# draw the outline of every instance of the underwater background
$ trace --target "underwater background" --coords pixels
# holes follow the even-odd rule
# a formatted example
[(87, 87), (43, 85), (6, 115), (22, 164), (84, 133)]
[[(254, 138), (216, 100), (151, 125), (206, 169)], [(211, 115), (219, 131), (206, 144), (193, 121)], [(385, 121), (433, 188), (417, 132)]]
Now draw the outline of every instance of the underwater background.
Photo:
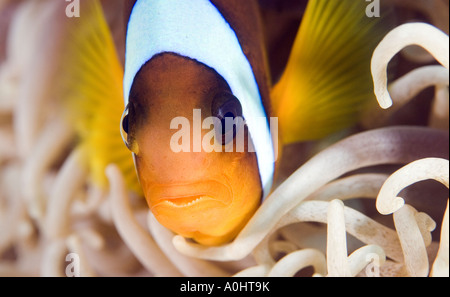
[[(390, 94), (394, 105), (388, 109), (382, 109), (374, 96), (355, 125), (319, 140), (290, 144), (283, 147), (274, 191), (255, 214), (243, 231), (232, 242), (215, 247), (203, 246), (174, 234), (160, 224), (151, 213), (137, 186), (132, 184), (114, 164), (107, 166), (103, 186), (93, 181), (92, 167), (83, 163), (84, 148), (80, 144), (84, 127), (74, 125), (63, 96), (69, 96), (61, 90), (68, 77), (63, 61), (71, 61), (70, 51), (65, 51), (65, 43), (72, 38), (68, 6), (78, 1), (40, 0), (0, 0), (0, 276), (308, 276), (448, 276), (448, 188), (449, 184), (448, 161), (449, 112), (448, 61), (449, 0), (381, 0), (382, 12), (389, 11), (389, 30), (372, 61), (373, 86)], [(307, 3), (302, 0), (259, 0), (272, 81), (279, 80), (287, 64)], [(102, 0), (101, 4), (121, 65), (126, 54), (123, 0)], [(382, 78), (383, 69), (387, 69), (388, 85)], [(388, 53), (394, 47), (399, 47), (399, 53)], [(118, 106), (119, 120), (124, 106)], [(377, 95), (382, 103), (381, 91)]]

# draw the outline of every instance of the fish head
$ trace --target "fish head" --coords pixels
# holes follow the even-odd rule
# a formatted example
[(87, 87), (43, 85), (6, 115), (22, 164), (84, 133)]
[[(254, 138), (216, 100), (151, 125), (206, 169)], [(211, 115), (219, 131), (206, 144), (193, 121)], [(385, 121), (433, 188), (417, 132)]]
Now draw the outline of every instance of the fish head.
[[(156, 218), (161, 224), (176, 233), (206, 245), (218, 245), (229, 241), (235, 237), (251, 217), (261, 203), (262, 190), (256, 155), (248, 149), (252, 144), (245, 123), (240, 125), (236, 124), (231, 130), (216, 124), (225, 117), (236, 118), (240, 116), (239, 100), (233, 96), (227, 82), (212, 69), (194, 60), (171, 53), (165, 53), (156, 56), (146, 63), (136, 75), (130, 92), (128, 108), (122, 124), (126, 134), (125, 139), (128, 146), (133, 153), (137, 172), (142, 189), (149, 207)], [(237, 136), (240, 132), (244, 132), (245, 138), (243, 151), (237, 151)], [(213, 119), (209, 123), (204, 121), (208, 118)], [(205, 149), (205, 144), (213, 150)], [(211, 133), (217, 137), (212, 139)]]

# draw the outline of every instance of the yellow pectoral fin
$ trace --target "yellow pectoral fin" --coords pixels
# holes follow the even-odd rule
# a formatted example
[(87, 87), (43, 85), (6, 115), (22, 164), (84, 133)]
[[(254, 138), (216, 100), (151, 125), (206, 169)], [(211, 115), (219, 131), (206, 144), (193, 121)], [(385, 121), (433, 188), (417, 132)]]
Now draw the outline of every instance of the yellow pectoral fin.
[(275, 113), (279, 118), (281, 136), (285, 144), (309, 140), (315, 140), (348, 127), (356, 123), (360, 112), (366, 102), (373, 98), (372, 82), (370, 72), (370, 62), (373, 51), (385, 32), (379, 18), (370, 18), (365, 14), (368, 2), (356, 0), (315, 0), (309, 2), (292, 50), (287, 66), (279, 82), (274, 86), (271, 96)]
[(68, 117), (76, 128), (81, 143), (88, 151), (88, 161), (94, 182), (101, 186), (106, 186), (107, 180), (104, 172), (107, 165), (113, 163), (118, 165), (124, 175), (128, 188), (140, 193), (140, 188), (131, 154), (124, 144), (120, 134), (120, 121), (124, 108), (122, 85), (123, 77), (123, 69), (119, 61), (114, 43), (100, 3), (96, 0), (90, 0), (81, 2), (81, 13), (82, 17), (70, 19), (67, 25), (67, 37), (64, 41), (66, 50), (63, 61), (65, 71), (62, 75), (62, 93), (66, 103)]

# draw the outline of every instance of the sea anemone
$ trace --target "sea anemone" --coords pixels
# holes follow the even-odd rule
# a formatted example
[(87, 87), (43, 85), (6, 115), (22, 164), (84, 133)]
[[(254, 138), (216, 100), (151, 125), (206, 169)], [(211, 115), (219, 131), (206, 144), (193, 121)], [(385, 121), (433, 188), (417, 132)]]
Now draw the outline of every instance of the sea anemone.
[[(430, 23), (415, 22), (399, 25), (382, 40), (373, 55), (372, 68), (375, 94), (381, 107), (371, 108), (362, 119), (361, 130), (331, 145), (325, 140), (315, 146), (322, 148), (277, 186), (235, 239), (227, 244), (215, 247), (203, 246), (173, 233), (158, 223), (142, 198), (128, 190), (121, 172), (115, 164), (107, 166), (108, 190), (99, 187), (89, 179), (89, 166), (84, 162), (85, 148), (76, 145), (75, 130), (64, 118), (63, 107), (53, 88), (58, 78), (58, 54), (64, 34), (65, 17), (60, 14), (65, 4), (54, 1), (0, 1), (0, 172), (0, 276), (299, 276), (449, 276), (449, 243), (448, 190), (442, 194), (442, 188), (449, 187), (449, 90), (448, 0), (425, 1), (395, 0), (394, 4), (402, 13), (406, 8), (421, 12), (430, 19)], [(434, 86), (429, 114), (425, 125), (391, 125), (397, 114), (406, 108), (418, 94), (430, 95), (421, 91)], [(104, 8), (111, 28), (119, 28), (121, 14), (113, 7), (121, 1), (110, 1)], [(417, 66), (417, 61), (430, 61), (430, 55), (439, 63)], [(423, 47), (428, 53), (406, 47), (413, 44)], [(400, 63), (407, 63), (409, 70), (401, 74)], [(403, 61), (387, 67), (394, 57)], [(423, 184), (424, 180), (435, 180), (431, 186)], [(420, 199), (415, 199), (415, 191), (421, 192)], [(401, 50), (405, 58), (395, 56)], [(115, 39), (120, 50), (120, 38)], [(79, 266), (72, 266), (75, 258)]]

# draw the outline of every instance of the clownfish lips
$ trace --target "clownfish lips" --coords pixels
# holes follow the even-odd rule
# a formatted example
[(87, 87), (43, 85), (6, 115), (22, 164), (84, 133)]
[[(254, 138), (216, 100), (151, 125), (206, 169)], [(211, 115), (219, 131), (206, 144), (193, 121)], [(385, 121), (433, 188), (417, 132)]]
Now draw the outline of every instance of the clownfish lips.
[(178, 184), (153, 185), (148, 191), (149, 197), (147, 197), (151, 209), (161, 207), (166, 207), (182, 209), (196, 207), (198, 207), (208, 202), (218, 204), (225, 206), (230, 205), (232, 201), (232, 194), (231, 187), (225, 183), (211, 180), (196, 183)]
[(185, 197), (169, 198), (163, 201), (162, 203), (163, 203), (170, 206), (180, 208), (189, 207), (206, 200), (215, 200), (208, 196), (192, 196), (190, 197)]

